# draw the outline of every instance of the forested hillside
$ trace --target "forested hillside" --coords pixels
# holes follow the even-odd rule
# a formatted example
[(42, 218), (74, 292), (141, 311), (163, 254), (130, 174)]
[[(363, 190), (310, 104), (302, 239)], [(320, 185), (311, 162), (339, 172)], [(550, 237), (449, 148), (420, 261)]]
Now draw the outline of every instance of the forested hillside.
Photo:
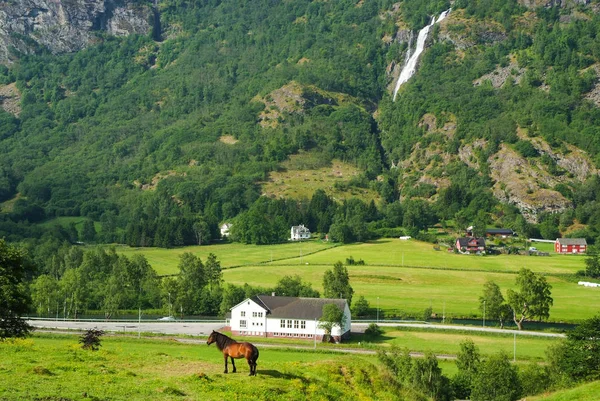
[[(57, 55), (38, 46), (36, 54), (19, 54), (16, 62), (0, 69), (2, 105), (0, 112), (0, 236), (15, 241), (32, 238), (168, 247), (217, 240), (219, 223), (233, 222), (232, 239), (257, 244), (285, 241), (291, 225), (303, 223), (313, 230), (345, 242), (407, 232), (414, 235), (436, 223), (512, 226), (520, 234), (553, 238), (563, 235), (585, 236), (593, 244), (600, 230), (599, 183), (596, 166), (600, 161), (599, 120), (600, 21), (598, 1), (568, 1), (539, 4), (534, 1), (468, 0), (402, 0), (279, 1), (275, 0), (165, 0), (158, 3), (151, 33), (117, 38), (98, 32), (95, 45), (76, 53)], [(306, 162), (297, 169), (313, 172), (315, 185), (293, 197), (262, 196), (263, 186), (291, 155)], [(389, 90), (413, 42), (409, 38), (435, 15), (452, 7), (450, 15), (432, 29), (416, 75), (402, 87), (394, 103)], [(315, 172), (335, 161), (359, 170), (358, 174), (335, 181), (335, 190), (347, 193), (342, 202)], [(86, 219), (82, 227), (65, 223), (63, 228), (39, 224), (66, 215)]]

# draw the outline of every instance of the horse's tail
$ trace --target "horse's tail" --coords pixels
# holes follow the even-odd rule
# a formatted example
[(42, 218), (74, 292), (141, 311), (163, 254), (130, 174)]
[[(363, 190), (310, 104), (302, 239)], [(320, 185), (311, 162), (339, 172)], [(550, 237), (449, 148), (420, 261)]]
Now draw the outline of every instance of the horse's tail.
[(259, 351), (257, 347), (255, 345), (253, 348), (252, 356), (252, 360), (255, 365), (259, 355)]

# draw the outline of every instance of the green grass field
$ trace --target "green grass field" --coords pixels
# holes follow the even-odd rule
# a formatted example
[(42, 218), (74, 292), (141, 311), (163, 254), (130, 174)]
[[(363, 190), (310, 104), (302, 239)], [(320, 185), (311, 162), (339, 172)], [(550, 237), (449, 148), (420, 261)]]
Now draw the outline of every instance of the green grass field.
[(538, 396), (527, 397), (527, 401), (596, 401), (599, 399), (600, 389), (600, 380), (595, 382), (587, 383), (571, 389), (558, 391), (554, 393), (540, 395)]
[[(424, 309), (431, 306), (434, 312), (441, 317), (444, 310), (447, 317), (481, 317), (478, 299), (482, 292), (484, 283), (488, 280), (495, 281), (505, 293), (507, 288), (513, 288), (516, 275), (503, 273), (469, 271), (437, 270), (432, 269), (373, 266), (348, 266), (351, 284), (355, 292), (355, 297), (363, 295), (373, 308), (378, 304), (383, 311), (399, 310), (420, 316)], [(576, 321), (591, 317), (600, 311), (600, 293), (598, 289), (579, 286), (574, 282), (559, 276), (548, 276), (547, 280), (553, 286), (552, 291), (554, 302), (550, 315), (550, 321)], [(283, 275), (298, 274), (316, 289), (322, 292), (322, 279), (324, 271), (331, 268), (327, 266), (301, 265), (279, 265), (275, 266), (249, 266), (224, 271), (225, 282), (241, 285), (245, 283), (253, 285), (273, 286)]]
[(38, 334), (31, 339), (0, 342), (0, 400), (158, 400), (292, 400), (373, 399), (396, 400), (402, 394), (392, 394), (380, 374), (375, 356), (349, 355), (263, 348), (259, 357), (256, 377), (248, 377), (248, 365), (242, 360), (237, 360), (238, 373), (224, 375), (222, 355), (214, 346), (209, 347), (204, 344), (183, 344), (172, 341), (139, 339), (118, 337), (103, 337), (101, 350), (95, 352), (82, 350), (75, 336)]
[(123, 246), (115, 247), (118, 253), (130, 257), (135, 254), (143, 254), (159, 275), (177, 274), (179, 271), (178, 266), (180, 255), (186, 252), (190, 252), (204, 260), (212, 253), (216, 255), (223, 268), (228, 268), (234, 266), (258, 264), (285, 259), (299, 258), (298, 260), (304, 259), (306, 255), (335, 247), (336, 244), (316, 240), (305, 242), (291, 242), (283, 244), (262, 246), (233, 243), (226, 243), (214, 245), (194, 246), (173, 249), (157, 248), (134, 248)]
[(455, 317), (482, 317), (478, 301), (485, 281), (494, 280), (505, 291), (514, 286), (516, 274), (523, 267), (545, 275), (552, 286), (553, 305), (550, 315), (550, 322), (576, 322), (593, 316), (600, 312), (600, 291), (594, 288), (587, 288), (577, 285), (572, 274), (585, 268), (585, 256), (552, 254), (548, 257), (514, 255), (480, 256), (455, 254), (444, 250), (435, 250), (432, 244), (412, 240), (384, 239), (375, 242), (337, 246), (320, 240), (265, 246), (242, 245), (238, 243), (170, 249), (117, 247), (117, 252), (129, 256), (138, 253), (144, 254), (159, 274), (176, 274), (180, 255), (184, 252), (191, 252), (205, 260), (209, 253), (214, 253), (223, 264), (225, 282), (240, 285), (273, 286), (284, 276), (298, 274), (316, 289), (322, 292), (322, 280), (324, 271), (331, 268), (335, 262), (352, 258), (365, 261), (365, 265), (348, 266), (351, 283), (357, 296), (363, 295), (373, 307), (378, 306), (389, 315), (394, 314), (420, 316), (423, 310), (430, 306), (438, 316)]

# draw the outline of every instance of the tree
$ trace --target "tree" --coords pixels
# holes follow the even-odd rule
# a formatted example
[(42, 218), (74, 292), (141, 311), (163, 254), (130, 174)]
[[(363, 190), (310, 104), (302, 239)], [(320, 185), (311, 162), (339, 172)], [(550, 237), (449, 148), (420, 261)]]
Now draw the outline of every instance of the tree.
[(92, 242), (95, 240), (96, 236), (96, 232), (95, 228), (94, 223), (91, 219), (86, 219), (83, 224), (81, 235), (81, 237), (82, 241), (87, 242)]
[(513, 318), (519, 330), (523, 330), (523, 322), (532, 318), (544, 319), (549, 317), (549, 311), (550, 307), (553, 303), (553, 299), (551, 296), (551, 285), (546, 281), (545, 277), (535, 273), (528, 269), (523, 268), (519, 272), (516, 281), (517, 291), (510, 289), (507, 291), (508, 301), (513, 313)]
[(558, 345), (548, 350), (548, 357), (550, 364), (558, 373), (566, 376), (574, 381), (583, 380), (591, 381), (600, 379), (600, 314), (590, 319), (587, 319), (573, 330), (567, 333), (567, 339), (563, 341)]
[(32, 328), (20, 317), (27, 312), (30, 304), (30, 300), (27, 295), (25, 280), (32, 271), (32, 267), (26, 263), (26, 254), (21, 250), (7, 244), (4, 239), (0, 239), (0, 300), (0, 339), (11, 337), (25, 337)]
[(327, 298), (339, 298), (346, 299), (349, 305), (351, 305), (352, 296), (354, 291), (350, 284), (347, 268), (343, 266), (342, 262), (339, 261), (334, 264), (333, 270), (327, 270), (324, 275), (323, 282), (324, 296)]
[(204, 266), (205, 275), (207, 284), (212, 288), (215, 287), (220, 286), (222, 281), (222, 271), (220, 263), (216, 257), (213, 253), (209, 253), (208, 257)]
[(422, 392), (436, 401), (445, 401), (450, 400), (450, 386), (448, 378), (443, 375), (441, 369), (438, 365), (438, 361), (436, 357), (431, 351), (427, 351), (423, 358), (415, 358), (411, 371), (412, 380), (412, 384), (414, 388)]
[(306, 297), (319, 298), (320, 295), (318, 291), (312, 289), (311, 283), (304, 283), (299, 275), (293, 276), (285, 276), (280, 279), (273, 291), (278, 295), (294, 297)]
[(456, 364), (458, 372), (452, 379), (452, 385), (455, 397), (462, 399), (468, 399), (471, 395), (473, 380), (478, 371), (480, 363), (481, 363), (479, 350), (472, 340), (468, 339), (460, 343), (460, 349), (457, 355)]
[(598, 278), (600, 277), (600, 253), (594, 248), (588, 252), (585, 261), (586, 268), (585, 270), (585, 274), (587, 277)]
[(355, 316), (359, 317), (363, 317), (368, 315), (370, 311), (370, 306), (368, 301), (361, 295), (355, 303), (352, 308), (352, 314)]
[(179, 267), (180, 273), (177, 279), (177, 286), (178, 290), (177, 299), (181, 311), (185, 313), (195, 313), (199, 308), (201, 297), (201, 292), (207, 283), (204, 265), (200, 258), (189, 252), (185, 252), (180, 257)]
[(197, 245), (201, 245), (206, 242), (207, 242), (211, 239), (210, 232), (210, 228), (207, 222), (203, 218), (199, 218), (193, 225), (193, 229), (195, 236)]
[(473, 381), (473, 386), (471, 394), (471, 400), (476, 401), (516, 401), (520, 397), (521, 389), (517, 367), (511, 364), (506, 353), (494, 354), (489, 358), (481, 363)]
[(330, 303), (323, 306), (321, 319), (320, 317), (319, 321), (318, 326), (326, 331), (326, 335), (325, 333), (324, 341), (331, 341), (331, 336), (333, 328), (338, 327), (343, 334), (345, 323), (346, 317), (343, 310), (340, 309), (336, 304)]
[(47, 317), (51, 316), (51, 311), (58, 310), (59, 294), (59, 288), (58, 281), (53, 277), (46, 274), (42, 274), (33, 282), (31, 287), (33, 300), (36, 311), (40, 316), (46, 314)]
[(509, 318), (510, 308), (506, 303), (499, 287), (494, 281), (489, 281), (484, 284), (483, 295), (479, 297), (480, 305), (480, 310), (484, 313), (486, 317), (499, 320), (501, 328), (503, 328), (505, 319)]

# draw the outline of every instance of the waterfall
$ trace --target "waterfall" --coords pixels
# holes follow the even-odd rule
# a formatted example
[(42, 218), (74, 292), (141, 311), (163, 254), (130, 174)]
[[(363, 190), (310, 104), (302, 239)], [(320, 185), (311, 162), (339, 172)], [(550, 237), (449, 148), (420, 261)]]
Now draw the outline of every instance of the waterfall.
[(451, 9), (448, 9), (440, 14), (437, 20), (434, 15), (432, 18), (430, 23), (419, 31), (415, 48), (411, 53), (410, 46), (409, 47), (407, 55), (408, 56), (402, 69), (394, 90), (393, 96), (393, 100), (396, 100), (397, 93), (401, 85), (408, 81), (414, 74), (416, 70), (418, 60), (424, 49), (426, 40), (430, 29), (434, 24), (439, 22), (446, 18)]

